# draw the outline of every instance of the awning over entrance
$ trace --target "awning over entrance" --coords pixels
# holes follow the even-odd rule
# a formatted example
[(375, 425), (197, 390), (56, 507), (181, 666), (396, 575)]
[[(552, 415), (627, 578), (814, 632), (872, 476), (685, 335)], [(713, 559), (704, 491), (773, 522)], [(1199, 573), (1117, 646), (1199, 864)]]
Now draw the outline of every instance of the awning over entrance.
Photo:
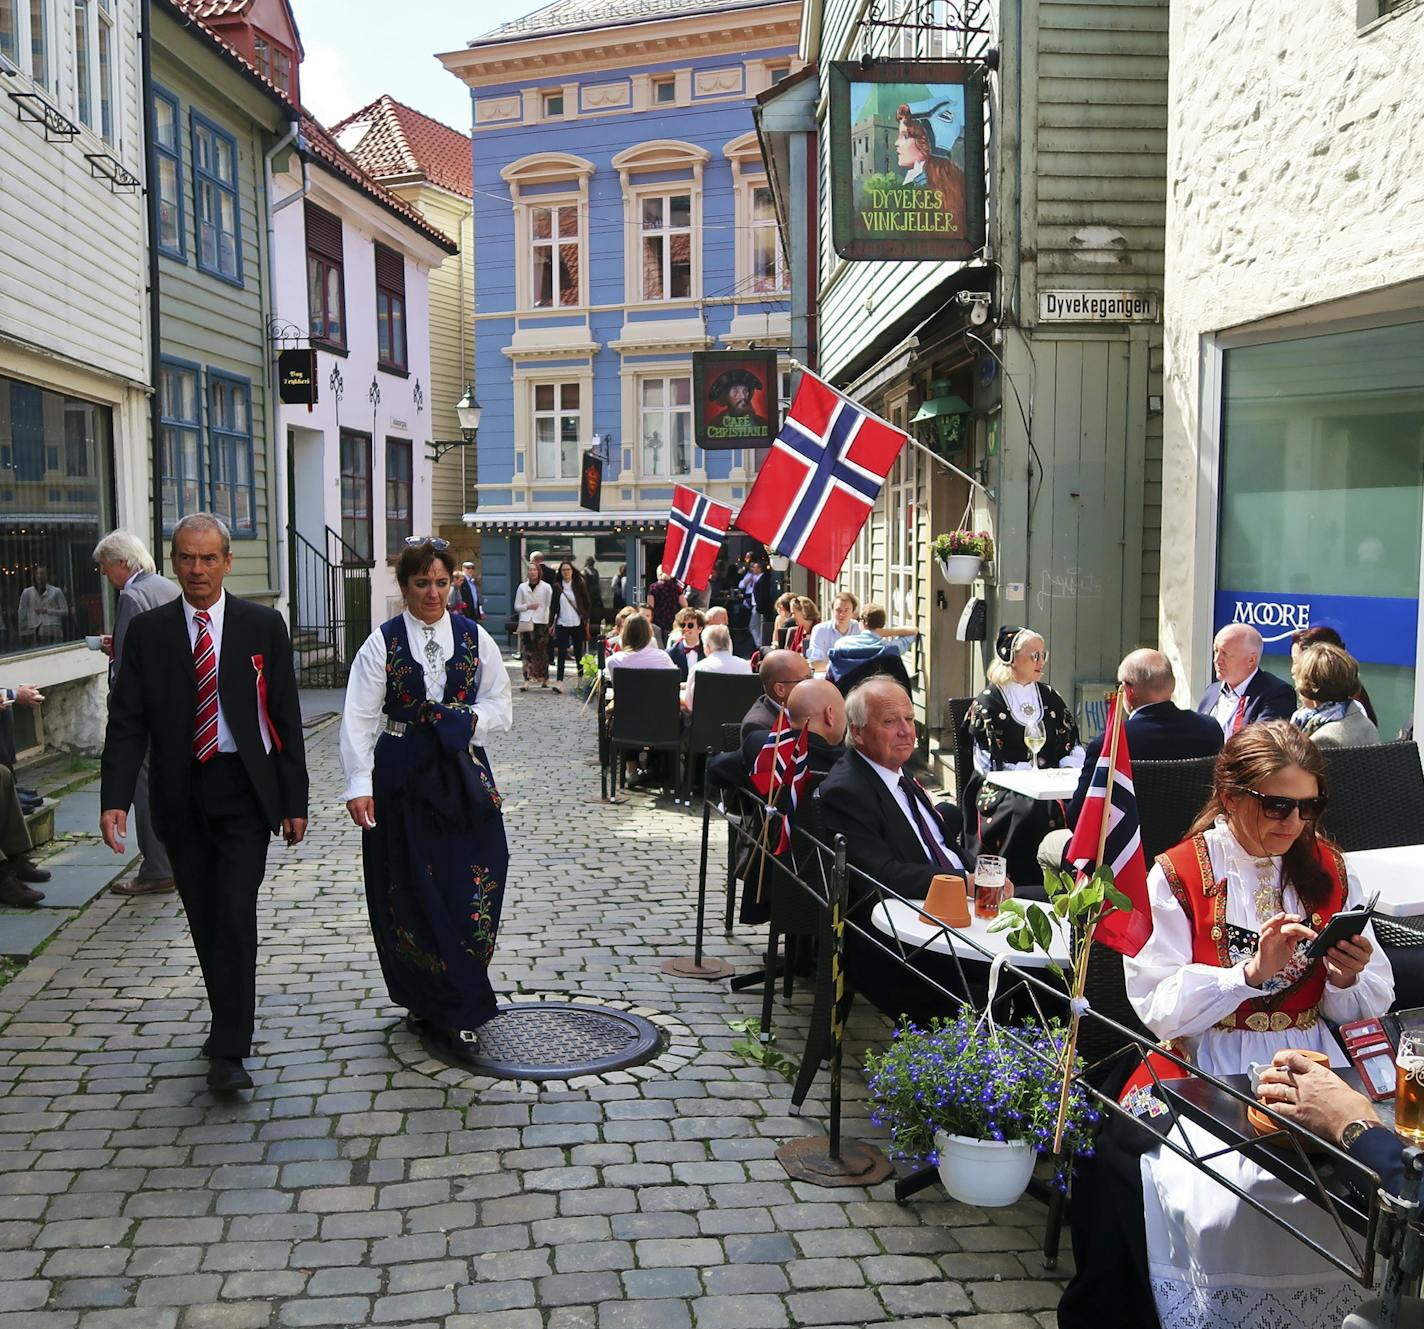
[(462, 517), (463, 523), (473, 529), (495, 533), (517, 533), (533, 530), (539, 531), (588, 530), (643, 533), (663, 532), (667, 522), (667, 510), (649, 511), (644, 510), (596, 513), (583, 509), (568, 510), (543, 510), (520, 512), (469, 512)]

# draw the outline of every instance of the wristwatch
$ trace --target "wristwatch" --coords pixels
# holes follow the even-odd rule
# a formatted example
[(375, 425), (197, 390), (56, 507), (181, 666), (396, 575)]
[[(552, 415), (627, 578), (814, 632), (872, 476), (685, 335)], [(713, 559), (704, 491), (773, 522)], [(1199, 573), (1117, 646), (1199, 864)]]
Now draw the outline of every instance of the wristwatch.
[(1348, 1122), (1343, 1128), (1340, 1135), (1341, 1147), (1348, 1151), (1364, 1133), (1378, 1125), (1378, 1122), (1364, 1119), (1359, 1119)]

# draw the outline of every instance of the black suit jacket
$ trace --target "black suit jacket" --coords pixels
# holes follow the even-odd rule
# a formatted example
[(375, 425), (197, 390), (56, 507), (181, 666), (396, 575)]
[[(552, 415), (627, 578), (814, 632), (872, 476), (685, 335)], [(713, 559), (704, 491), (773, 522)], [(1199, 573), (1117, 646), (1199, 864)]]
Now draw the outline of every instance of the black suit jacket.
[[(1225, 739), (1221, 728), (1210, 715), (1180, 709), (1169, 700), (1139, 708), (1128, 716), (1124, 726), (1131, 760), (1182, 760), (1213, 755), (1221, 749)], [(1088, 743), (1078, 785), (1067, 814), (1068, 826), (1076, 826), (1092, 778), (1093, 770), (1102, 752), (1104, 735), (1098, 735)]]
[[(673, 645), (667, 648), (667, 652), (677, 666), (683, 681), (687, 678), (690, 668), (687, 649), (685, 644), (680, 638)], [(692, 665), (705, 658), (705, 653), (699, 644), (692, 658)]]
[[(129, 627), (123, 658), (113, 691), (101, 769), (101, 808), (129, 808), (144, 753), (150, 753), (150, 802), (156, 828), (164, 839), (183, 832), (191, 817), (196, 678), (182, 598), (138, 615)], [(219, 672), (219, 700), (242, 761), (274, 833), (283, 819), (307, 817), (308, 787), (300, 709), (291, 648), (285, 622), (275, 610), (226, 595)], [(251, 658), (260, 655), (266, 683), (269, 722), (283, 746), (265, 752), (258, 722), (257, 673)]]
[(1395, 1196), (1402, 1194), (1404, 1179), (1404, 1166), (1402, 1152), (1405, 1144), (1396, 1133), (1383, 1125), (1365, 1130), (1347, 1151), (1353, 1158), (1379, 1175), (1383, 1189)]
[[(929, 860), (914, 827), (877, 773), (854, 749), (848, 750), (822, 782), (819, 789), (822, 831), (829, 841), (838, 832), (846, 837), (848, 858), (865, 873), (904, 898), (923, 899), (934, 876), (944, 871)], [(938, 822), (946, 845), (970, 871), (974, 862), (943, 817), (922, 802), (921, 811)]]
[(770, 570), (766, 570), (753, 586), (752, 597), (754, 606), (765, 620), (775, 617), (775, 602), (778, 597), (777, 576)]
[[(1298, 705), (1295, 691), (1291, 684), (1262, 669), (1258, 669), (1245, 690), (1246, 705), (1242, 714), (1241, 725), (1272, 719), (1290, 719)], [(1219, 681), (1210, 684), (1196, 706), (1197, 712), (1210, 717), (1221, 694), (1221, 686)]]

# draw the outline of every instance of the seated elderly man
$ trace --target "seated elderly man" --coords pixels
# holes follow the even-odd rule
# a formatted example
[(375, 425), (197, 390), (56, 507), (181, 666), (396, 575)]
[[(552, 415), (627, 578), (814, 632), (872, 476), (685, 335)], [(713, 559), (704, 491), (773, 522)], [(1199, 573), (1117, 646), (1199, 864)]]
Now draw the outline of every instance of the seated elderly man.
[(893, 679), (878, 675), (857, 686), (846, 700), (851, 746), (820, 787), (823, 826), (846, 835), (848, 858), (868, 875), (905, 898), (924, 899), (933, 876), (943, 873), (963, 874), (973, 864), (959, 840), (960, 826), (947, 823), (921, 786), (903, 768), (917, 746), (912, 701), (903, 687)]
[(702, 658), (697, 660), (688, 673), (683, 702), (684, 708), (690, 713), (693, 709), (696, 685), (699, 678), (712, 673), (717, 673), (749, 676), (752, 672), (748, 660), (733, 654), (730, 630), (722, 624), (704, 627), (701, 634)]
[(758, 672), (765, 693), (748, 711), (741, 721), (741, 734), (744, 739), (752, 730), (773, 728), (792, 688), (811, 676), (811, 667), (803, 654), (786, 650), (772, 650), (763, 655)]
[(13, 771), (0, 764), (0, 903), (7, 907), (34, 908), (44, 899), (43, 893), (34, 889), (30, 883), (49, 881), (51, 875), (48, 870), (36, 867), (28, 857), (33, 846), (16, 791)]

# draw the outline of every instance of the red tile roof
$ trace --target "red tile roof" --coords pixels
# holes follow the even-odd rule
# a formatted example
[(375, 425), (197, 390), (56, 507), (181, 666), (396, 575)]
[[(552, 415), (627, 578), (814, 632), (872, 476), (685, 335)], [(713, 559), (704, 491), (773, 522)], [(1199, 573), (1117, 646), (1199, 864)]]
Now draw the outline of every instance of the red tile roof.
[[(400, 176), (423, 175), (432, 183), (468, 198), (472, 196), (471, 138), (385, 94), (332, 126), (331, 134), (350, 143), (358, 129), (363, 132), (348, 150), (358, 163), (379, 180)], [(349, 128), (354, 132), (349, 139), (344, 133)]]
[(451, 254), (458, 253), (458, 245), (428, 221), (414, 208), (388, 190), (339, 145), (329, 132), (308, 112), (303, 110), (301, 120), (302, 131), (308, 152), (317, 162), (372, 198), (382, 206)]
[(177, 18), (194, 20), (193, 26), (211, 42), (229, 62), (235, 64), (252, 80), (258, 83), (288, 108), (295, 110), (291, 95), (278, 87), (220, 33), (203, 20), (206, 16), (220, 6), (237, 8), (251, 0), (166, 0), (167, 6)]

